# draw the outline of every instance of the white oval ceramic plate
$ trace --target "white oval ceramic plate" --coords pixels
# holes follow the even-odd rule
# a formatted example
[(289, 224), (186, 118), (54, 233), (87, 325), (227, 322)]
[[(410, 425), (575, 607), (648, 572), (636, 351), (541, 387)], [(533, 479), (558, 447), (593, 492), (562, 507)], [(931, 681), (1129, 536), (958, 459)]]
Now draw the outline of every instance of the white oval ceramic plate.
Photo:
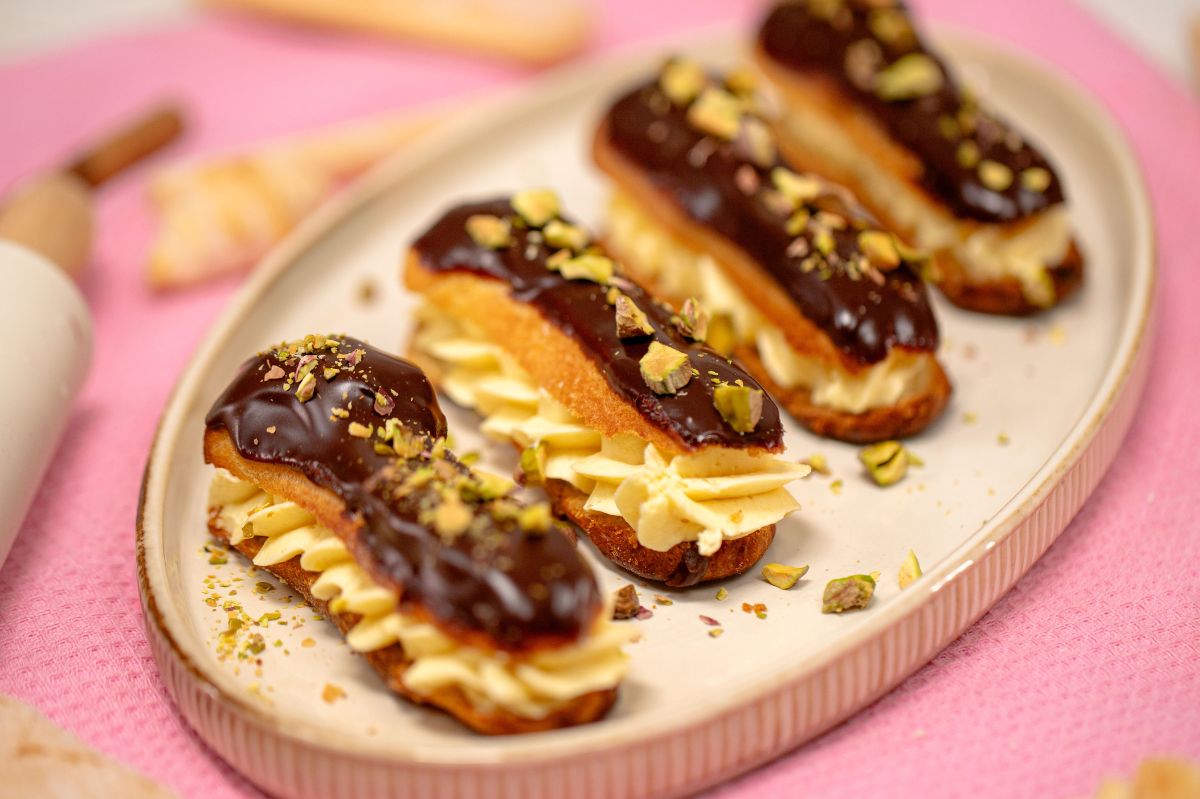
[[(607, 191), (588, 160), (591, 127), (606, 102), (628, 82), (656, 68), (667, 48), (572, 68), (491, 106), (384, 167), (306, 225), (264, 263), (197, 352), (164, 413), (148, 465), (139, 522), (139, 573), (150, 639), (167, 685), (191, 725), (223, 757), (267, 791), (290, 796), (580, 797), (670, 795), (691, 791), (755, 766), (820, 732), (899, 683), (989, 608), (1065, 527), (1110, 463), (1128, 425), (1143, 378), (1154, 275), (1151, 221), (1141, 181), (1128, 149), (1105, 112), (1053, 72), (1006, 50), (948, 33), (940, 38), (972, 82), (1050, 152), (1065, 178), (1089, 269), (1081, 295), (1034, 322), (972, 315), (938, 302), (944, 334), (943, 360), (956, 386), (953, 401), (941, 421), (910, 444), (927, 464), (890, 489), (875, 488), (862, 476), (853, 447), (820, 440), (790, 424), (787, 443), (793, 458), (825, 453), (837, 479), (815, 476), (792, 487), (804, 510), (783, 522), (764, 561), (812, 565), (808, 577), (784, 593), (751, 574), (727, 582), (728, 599), (718, 602), (713, 585), (682, 591), (641, 590), (645, 605), (659, 592), (674, 600), (638, 624), (645, 639), (632, 647), (631, 670), (612, 715), (591, 726), (527, 736), (484, 739), (443, 716), (396, 699), (336, 633), (277, 586), (263, 594), (235, 553), (226, 565), (210, 565), (205, 554), (205, 494), (210, 472), (200, 457), (204, 412), (244, 358), (271, 343), (316, 331), (343, 331), (403, 353), (414, 301), (399, 288), (398, 267), (406, 243), (453, 201), (531, 185), (554, 186), (572, 214), (595, 225)], [(240, 601), (252, 616), (280, 610), (281, 620), (262, 629), (266, 649), (249, 659), (221, 655), (217, 637), (226, 626), (223, 602)], [(829, 578), (874, 570), (883, 574), (868, 610), (837, 616), (820, 614), (820, 594)], [(481, 449), (496, 469), (511, 468), (510, 455), (480, 440), (471, 414), (447, 408), (460, 451)], [(910, 547), (919, 555), (927, 576), (901, 593), (895, 575)], [(736, 50), (728, 37), (678, 47), (710, 60), (729, 61)], [(626, 574), (593, 557), (606, 590), (628, 582)], [(713, 639), (700, 614), (719, 619), (724, 635)], [(742, 611), (743, 602), (766, 604), (766, 619)], [(359, 296), (367, 282), (377, 289), (373, 303)]]

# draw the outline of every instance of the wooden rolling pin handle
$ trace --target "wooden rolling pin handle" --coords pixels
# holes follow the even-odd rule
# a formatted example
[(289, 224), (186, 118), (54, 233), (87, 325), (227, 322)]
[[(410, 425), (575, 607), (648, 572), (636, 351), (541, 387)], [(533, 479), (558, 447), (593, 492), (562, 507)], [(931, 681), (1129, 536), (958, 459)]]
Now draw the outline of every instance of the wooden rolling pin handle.
[(99, 142), (80, 155), (67, 167), (66, 171), (77, 176), (92, 188), (98, 187), (135, 163), (165, 146), (177, 138), (184, 124), (178, 107), (168, 105), (157, 108), (136, 121)]

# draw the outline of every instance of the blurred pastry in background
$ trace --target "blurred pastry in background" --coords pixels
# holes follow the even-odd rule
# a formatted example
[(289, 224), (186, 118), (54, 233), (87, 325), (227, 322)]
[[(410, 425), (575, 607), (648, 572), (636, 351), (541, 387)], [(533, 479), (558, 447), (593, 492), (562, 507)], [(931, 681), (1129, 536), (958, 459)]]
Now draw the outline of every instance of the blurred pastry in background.
[(432, 113), (373, 120), (309, 134), (236, 154), (208, 157), (189, 163), (168, 167), (153, 177), (148, 191), (161, 223), (148, 258), (146, 277), (152, 288), (163, 289), (182, 287), (249, 268), (283, 237), (338, 190), (372, 166), (433, 128), (443, 117)]
[(536, 0), (346, 0), (201, 0), (209, 6), (250, 11), (295, 22), (352, 30), (380, 36), (416, 41), (536, 64), (553, 62), (579, 51), (589, 36), (592, 28), (589, 4), (583, 0), (558, 0), (551, 2)]
[(1084, 260), (1074, 239), (1062, 182), (1047, 158), (1019, 130), (984, 107), (918, 31), (904, 3), (893, 0), (804, 0), (777, 4), (759, 29), (756, 61), (780, 93), (784, 112), (779, 125), (781, 149), (797, 168), (817, 172), (849, 187), (888, 228), (935, 255), (936, 270), (931, 273), (945, 296), (969, 310), (1003, 314), (1026, 314), (1057, 305), (1082, 283)]

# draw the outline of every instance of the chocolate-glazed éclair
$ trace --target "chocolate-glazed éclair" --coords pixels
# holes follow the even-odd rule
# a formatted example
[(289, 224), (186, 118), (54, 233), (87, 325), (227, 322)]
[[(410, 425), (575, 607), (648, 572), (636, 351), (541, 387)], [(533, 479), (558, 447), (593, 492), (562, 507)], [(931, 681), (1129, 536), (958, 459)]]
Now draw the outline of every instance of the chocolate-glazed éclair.
[[(361, 530), (352, 546), (357, 560), (377, 580), (398, 590), (402, 607), (417, 605), (444, 629), (484, 633), (501, 649), (518, 652), (550, 642), (574, 641), (586, 633), (602, 605), (595, 579), (570, 540), (555, 527), (533, 535), (511, 513), (514, 502), (492, 495), (444, 449), (445, 421), (425, 375), (415, 366), (350, 337), (312, 337), (312, 346), (268, 351), (248, 360), (206, 416), (207, 429), (227, 431), (239, 455), (249, 460), (295, 468), (343, 501), (348, 515), (361, 519)], [(448, 487), (472, 514), (469, 528), (455, 536), (441, 536), (428, 517), (444, 500)]]
[[(688, 121), (689, 107), (668, 100), (657, 81), (651, 81), (623, 95), (607, 110), (597, 139), (645, 175), (664, 201), (675, 206), (689, 219), (729, 240), (773, 277), (808, 320), (820, 328), (845, 355), (861, 365), (881, 362), (893, 347), (933, 353), (938, 346), (938, 328), (922, 282), (906, 262), (883, 274), (862, 271), (858, 235), (871, 220), (843, 193), (827, 187), (811, 203), (810, 224), (789, 231), (793, 219), (791, 208), (778, 209), (779, 192), (773, 188), (775, 170), (787, 168), (770, 147), (756, 158), (742, 137), (727, 142), (709, 135)], [(842, 221), (821, 227), (822, 210)]]
[(979, 106), (961, 86), (943, 60), (930, 50), (912, 25), (904, 2), (882, 3), (861, 0), (808, 1), (777, 4), (760, 28), (758, 45), (762, 54), (788, 68), (822, 75), (850, 99), (864, 106), (892, 137), (910, 150), (923, 167), (922, 186), (956, 215), (988, 223), (1005, 223), (1023, 219), (1064, 201), (1061, 182), (1046, 158), (1004, 121)]
[[(514, 227), (510, 244), (497, 249), (478, 245), (467, 232), (467, 219), (479, 215), (504, 217), (512, 212), (507, 198), (464, 204), (451, 209), (414, 243), (413, 248), (425, 269), (435, 272), (464, 271), (509, 283), (514, 298), (536, 307), (540, 314), (572, 338), (595, 363), (615, 393), (631, 402), (648, 421), (670, 433), (687, 449), (714, 445), (737, 448), (757, 447), (772, 451), (782, 450), (782, 431), (778, 409), (768, 396), (763, 399), (761, 417), (753, 430), (740, 434), (727, 423), (713, 403), (714, 387), (719, 383), (739, 383), (757, 390), (760, 386), (739, 367), (705, 347), (686, 340), (676, 331), (671, 311), (658, 304), (637, 285), (618, 276), (613, 283), (644, 312), (655, 332), (645, 336), (621, 339), (616, 331), (614, 306), (606, 299), (608, 288), (596, 282), (568, 279), (546, 262), (557, 251), (547, 245), (541, 232)], [(651, 392), (639, 370), (639, 363), (654, 341), (687, 353), (698, 376), (670, 396)]]

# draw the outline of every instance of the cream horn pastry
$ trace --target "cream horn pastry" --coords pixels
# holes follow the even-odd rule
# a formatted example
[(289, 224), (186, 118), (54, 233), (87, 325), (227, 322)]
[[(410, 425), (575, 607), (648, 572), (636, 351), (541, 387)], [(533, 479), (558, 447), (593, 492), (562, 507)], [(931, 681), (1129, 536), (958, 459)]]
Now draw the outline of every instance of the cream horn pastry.
[(474, 730), (485, 733), (521, 733), (585, 723), (602, 717), (612, 705), (627, 664), (621, 646), (631, 634), (611, 622), (593, 573), (546, 505), (524, 505), (509, 495), (510, 482), (474, 473), (447, 449), (445, 420), (428, 380), (416, 366), (347, 336), (315, 336), (285, 344), (247, 360), (206, 416), (205, 460), (217, 468), (209, 494), (209, 530), (291, 587), (340, 628), (350, 648), (364, 657), (393, 691), (410, 700), (444, 710)]
[(894, 0), (807, 0), (777, 4), (762, 24), (757, 40), (757, 62), (782, 97), (781, 146), (796, 165), (825, 175), (850, 187), (879, 218), (913, 244), (936, 254), (935, 282), (952, 302), (971, 310), (1005, 314), (1026, 314), (1056, 305), (1080, 286), (1084, 260), (1074, 240), (1061, 180), (1046, 157), (1013, 126), (982, 105), (914, 26), (905, 4)]
[(946, 403), (951, 387), (937, 359), (938, 327), (918, 270), (923, 256), (901, 245), (875, 223), (843, 188), (795, 171), (778, 156), (772, 134), (743, 76), (735, 73), (726, 81), (713, 80), (694, 61), (674, 60), (654, 79), (630, 90), (608, 108), (594, 139), (594, 160), (613, 180), (616, 188), (605, 235), (606, 243), (640, 280), (678, 304), (694, 296), (715, 314), (709, 343), (734, 354), (795, 418), (818, 434), (859, 443), (916, 434), (938, 416)]
[(543, 484), (556, 511), (580, 525), (603, 555), (636, 574), (675, 587), (742, 573), (758, 560), (773, 539), (775, 523), (798, 507), (784, 485), (808, 473), (808, 467), (780, 459), (784, 435), (776, 405), (749, 374), (702, 344), (706, 315), (695, 307), (677, 316), (625, 276), (583, 229), (562, 218), (555, 194), (533, 189), (507, 198), (464, 204), (449, 210), (415, 241), (407, 258), (405, 281), (426, 300), (411, 352), (451, 399), (484, 415), (483, 432), (522, 448), (521, 469), (526, 482)]

